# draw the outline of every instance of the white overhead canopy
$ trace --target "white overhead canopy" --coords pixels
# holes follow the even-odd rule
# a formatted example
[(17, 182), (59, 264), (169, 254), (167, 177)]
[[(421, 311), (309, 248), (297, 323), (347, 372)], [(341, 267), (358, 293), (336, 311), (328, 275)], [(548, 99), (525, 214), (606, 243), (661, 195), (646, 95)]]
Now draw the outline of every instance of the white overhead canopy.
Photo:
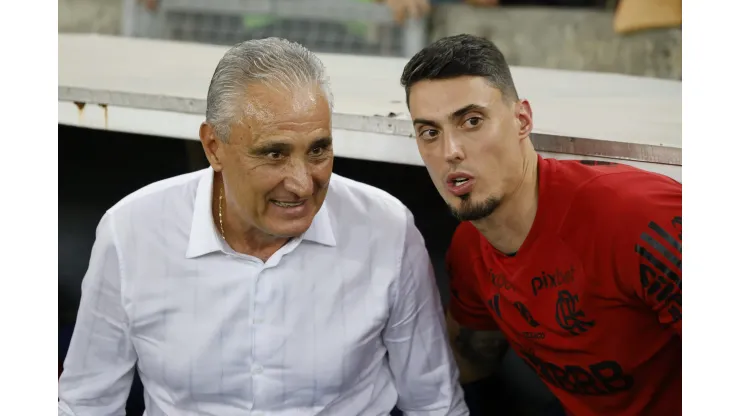
[[(59, 123), (80, 126), (187, 139), (197, 139), (198, 126), (203, 119), (207, 89), (215, 67), (227, 48), (220, 46), (106, 36), (59, 34)], [(665, 173), (680, 179), (681, 151), (681, 82), (612, 74), (511, 67), (520, 96), (528, 99), (533, 107), (535, 126), (533, 142), (540, 153), (562, 158), (620, 159), (628, 163)], [(339, 156), (420, 165), (404, 95), (399, 80), (406, 59), (344, 55), (319, 54), (330, 74), (335, 101), (334, 116), (335, 153)]]

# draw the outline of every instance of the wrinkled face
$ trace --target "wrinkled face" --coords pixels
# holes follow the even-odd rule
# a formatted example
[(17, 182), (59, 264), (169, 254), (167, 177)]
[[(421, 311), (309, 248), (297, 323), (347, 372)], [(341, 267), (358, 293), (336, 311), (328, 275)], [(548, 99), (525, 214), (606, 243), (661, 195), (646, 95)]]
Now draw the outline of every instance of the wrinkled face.
[(531, 110), (527, 101), (516, 101), (503, 98), (500, 90), (490, 85), (485, 78), (466, 76), (449, 79), (420, 81), (411, 87), (409, 97), (409, 106), (415, 129), (419, 151), (434, 184), (454, 214), (462, 221), (474, 221), (484, 218), (493, 213), (503, 199), (517, 188), (523, 179), (524, 157), (524, 141), (530, 134), (532, 122)]
[(273, 237), (297, 237), (308, 229), (325, 199), (333, 165), (330, 106), (325, 96), (318, 86), (288, 91), (283, 88), (256, 85), (249, 88), (250, 101), (242, 103), (247, 110), (244, 118), (231, 126), (231, 135), (227, 144), (215, 139), (213, 152), (219, 163), (211, 163), (215, 170), (222, 172), (226, 199), (229, 209), (238, 215), (245, 226), (253, 227)]

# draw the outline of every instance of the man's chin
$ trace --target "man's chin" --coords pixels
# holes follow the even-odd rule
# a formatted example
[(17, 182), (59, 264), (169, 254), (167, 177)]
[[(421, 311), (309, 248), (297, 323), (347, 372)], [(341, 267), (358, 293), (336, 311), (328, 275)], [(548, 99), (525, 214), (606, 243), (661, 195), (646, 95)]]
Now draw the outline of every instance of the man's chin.
[(500, 200), (494, 197), (490, 197), (484, 200), (479, 201), (471, 200), (469, 193), (467, 199), (462, 198), (454, 204), (448, 204), (449, 207), (453, 215), (460, 221), (475, 221), (483, 219), (493, 214), (500, 204)]
[(307, 231), (310, 227), (313, 221), (314, 215), (310, 215), (302, 218), (296, 218), (287, 220), (278, 218), (272, 219), (265, 224), (265, 230), (271, 235), (278, 238), (293, 238), (298, 237)]

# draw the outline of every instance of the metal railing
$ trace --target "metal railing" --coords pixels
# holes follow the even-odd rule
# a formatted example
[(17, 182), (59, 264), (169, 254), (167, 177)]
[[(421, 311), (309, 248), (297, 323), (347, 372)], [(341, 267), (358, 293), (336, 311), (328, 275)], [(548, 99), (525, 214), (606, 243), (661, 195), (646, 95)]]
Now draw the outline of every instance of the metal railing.
[(389, 10), (385, 5), (368, 0), (160, 0), (158, 9), (154, 12), (147, 10), (135, 0), (123, 0), (122, 34), (126, 36), (187, 41), (215, 44), (231, 45), (244, 40), (276, 36), (298, 42), (315, 52), (409, 57), (427, 44), (427, 19), (412, 20), (401, 26), (395, 23)]

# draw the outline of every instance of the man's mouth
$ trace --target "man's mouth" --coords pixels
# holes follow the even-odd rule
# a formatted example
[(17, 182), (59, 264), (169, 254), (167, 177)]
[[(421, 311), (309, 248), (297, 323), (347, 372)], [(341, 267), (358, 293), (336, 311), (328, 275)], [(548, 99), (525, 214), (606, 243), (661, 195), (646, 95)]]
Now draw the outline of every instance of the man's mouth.
[(465, 173), (457, 173), (449, 175), (446, 179), (447, 181), (446, 183), (448, 192), (456, 196), (461, 197), (470, 193), (472, 190), (475, 180), (473, 176)]
[(297, 207), (302, 205), (306, 202), (304, 201), (297, 201), (291, 202), (285, 201), (271, 200), (271, 202), (277, 206), (285, 208), (290, 208)]

